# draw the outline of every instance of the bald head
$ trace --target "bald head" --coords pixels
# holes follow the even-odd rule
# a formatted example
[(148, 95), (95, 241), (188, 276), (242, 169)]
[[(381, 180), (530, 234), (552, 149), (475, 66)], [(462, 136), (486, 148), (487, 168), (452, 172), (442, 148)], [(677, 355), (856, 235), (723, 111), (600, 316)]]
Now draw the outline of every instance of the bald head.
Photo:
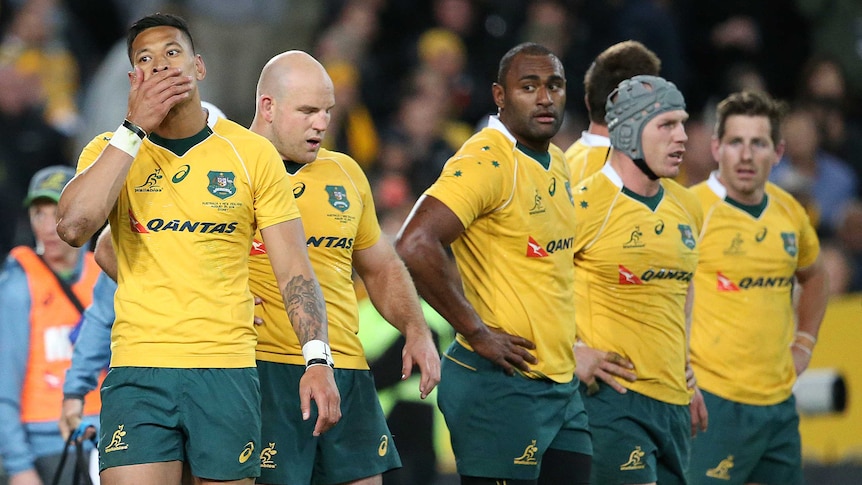
[(325, 69), (316, 59), (303, 51), (287, 51), (272, 58), (262, 69), (256, 92), (256, 111), (251, 130), (268, 138), (275, 146), (285, 160), (301, 163), (311, 163), (316, 157), (330, 120), (330, 112), (335, 103), (333, 83)]
[(329, 86), (332, 90), (332, 82), (324, 67), (313, 57), (305, 52), (297, 50), (283, 52), (275, 56), (268, 61), (262, 70), (257, 87), (257, 97), (268, 95), (279, 98), (285, 95), (284, 91), (304, 85), (312, 85), (321, 84)]

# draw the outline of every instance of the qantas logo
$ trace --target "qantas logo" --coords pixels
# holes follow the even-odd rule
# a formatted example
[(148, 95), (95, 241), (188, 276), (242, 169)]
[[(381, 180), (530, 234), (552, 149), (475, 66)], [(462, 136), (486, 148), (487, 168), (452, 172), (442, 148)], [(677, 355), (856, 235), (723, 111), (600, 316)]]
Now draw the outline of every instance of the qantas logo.
[(717, 272), (717, 290), (722, 292), (731, 291), (740, 291), (739, 287), (731, 280), (720, 272)]
[[(311, 236), (306, 240), (307, 247), (339, 248), (350, 249), (354, 241), (354, 238), (349, 238), (333, 236), (321, 236), (319, 237)], [(252, 246), (249, 254), (252, 256), (268, 253), (264, 243), (255, 239), (252, 243)]]
[(620, 264), (618, 266), (619, 280), (619, 284), (624, 285), (639, 285), (654, 279), (671, 279), (679, 281), (691, 281), (694, 273), (687, 271), (662, 268), (656, 270), (651, 268), (645, 271), (639, 276), (624, 266)]
[(526, 256), (532, 258), (538, 258), (545, 257), (549, 256), (548, 252), (530, 235), (528, 242)]
[(255, 255), (266, 254), (266, 249), (264, 243), (255, 239), (252, 242), (252, 246), (249, 254), (253, 256)]
[(143, 225), (130, 210), (129, 212), (130, 225), (132, 233), (147, 234), (152, 232), (169, 231), (177, 232), (208, 233), (212, 234), (217, 233), (229, 234), (233, 233), (236, 229), (238, 222), (232, 222), (226, 223), (180, 220), (176, 219), (166, 220), (158, 218), (152, 219)]
[(756, 288), (775, 288), (792, 287), (794, 278), (792, 276), (784, 277), (777, 277), (747, 276), (742, 278), (736, 283), (721, 273), (717, 271), (717, 291), (738, 291)]
[(620, 264), (618, 265), (619, 279), (619, 284), (626, 285), (642, 285), (643, 283), (640, 278), (624, 266)]
[(320, 237), (310, 236), (307, 240), (307, 246), (310, 247), (341, 248), (350, 249), (355, 239), (336, 236), (318, 236)]
[(560, 250), (571, 249), (573, 246), (573, 237), (552, 240), (544, 247), (540, 244), (531, 236), (528, 238), (526, 256), (532, 258), (537, 258), (546, 257), (555, 252)]
[(149, 232), (137, 219), (130, 209), (128, 212), (131, 230), (134, 233), (139, 233), (144, 234)]

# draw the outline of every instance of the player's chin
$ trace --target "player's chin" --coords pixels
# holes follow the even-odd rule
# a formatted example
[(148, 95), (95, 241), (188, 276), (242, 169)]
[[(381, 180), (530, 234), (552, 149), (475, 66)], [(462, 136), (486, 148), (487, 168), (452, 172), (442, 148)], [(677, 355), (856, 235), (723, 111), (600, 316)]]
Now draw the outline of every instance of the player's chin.
[(553, 122), (555, 123), (537, 123), (534, 129), (535, 139), (540, 140), (548, 140), (554, 137), (558, 132), (560, 127), (559, 123)]
[(319, 146), (315, 148), (308, 148), (298, 162), (303, 164), (312, 162), (316, 159), (319, 152)]
[(665, 173), (661, 174), (661, 177), (668, 178), (673, 178), (677, 177), (680, 173), (681, 169), (681, 164), (674, 164), (666, 167), (664, 171)]

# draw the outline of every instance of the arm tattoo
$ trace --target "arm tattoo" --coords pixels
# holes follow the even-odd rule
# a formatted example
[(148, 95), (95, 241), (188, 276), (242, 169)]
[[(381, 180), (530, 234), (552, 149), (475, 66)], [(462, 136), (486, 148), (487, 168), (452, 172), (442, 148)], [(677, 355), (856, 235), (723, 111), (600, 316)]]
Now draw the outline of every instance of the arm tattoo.
[(301, 344), (316, 339), (327, 341), (327, 322), (323, 295), (319, 285), (314, 279), (306, 279), (301, 274), (291, 279), (285, 289), (284, 299), (289, 318)]

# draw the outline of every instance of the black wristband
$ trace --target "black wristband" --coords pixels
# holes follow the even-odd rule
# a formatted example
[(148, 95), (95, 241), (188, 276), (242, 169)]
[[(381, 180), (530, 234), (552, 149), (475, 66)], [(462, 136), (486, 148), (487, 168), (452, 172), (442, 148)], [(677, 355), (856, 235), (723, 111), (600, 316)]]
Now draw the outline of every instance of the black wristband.
[(147, 134), (142, 128), (128, 120), (129, 119), (124, 119), (122, 126), (128, 129), (137, 135), (142, 141), (146, 138)]
[(308, 360), (306, 363), (306, 368), (308, 368), (314, 365), (327, 365), (334, 368), (334, 365), (329, 363), (327, 359), (321, 358), (315, 358)]

